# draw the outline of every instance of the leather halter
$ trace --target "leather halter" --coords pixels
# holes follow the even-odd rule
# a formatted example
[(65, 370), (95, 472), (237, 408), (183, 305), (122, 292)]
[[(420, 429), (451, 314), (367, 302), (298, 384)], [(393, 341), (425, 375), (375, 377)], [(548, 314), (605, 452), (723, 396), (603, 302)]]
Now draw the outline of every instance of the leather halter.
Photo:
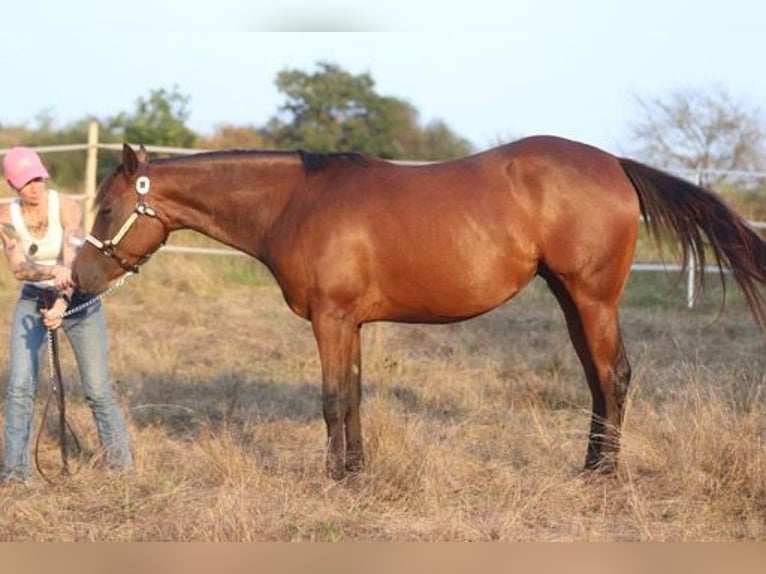
[[(115, 260), (120, 267), (127, 272), (138, 273), (140, 266), (147, 262), (156, 251), (165, 244), (169, 234), (167, 225), (162, 217), (157, 213), (155, 209), (145, 203), (145, 198), (149, 192), (151, 183), (149, 177), (142, 174), (135, 182), (135, 190), (138, 195), (138, 199), (134, 210), (112, 238), (102, 241), (90, 234), (85, 237), (85, 241), (89, 242), (104, 255)], [(165, 229), (165, 239), (158, 245), (156, 249), (138, 258), (136, 262), (131, 264), (128, 259), (119, 255), (116, 249), (118, 245), (141, 215), (157, 219)]]

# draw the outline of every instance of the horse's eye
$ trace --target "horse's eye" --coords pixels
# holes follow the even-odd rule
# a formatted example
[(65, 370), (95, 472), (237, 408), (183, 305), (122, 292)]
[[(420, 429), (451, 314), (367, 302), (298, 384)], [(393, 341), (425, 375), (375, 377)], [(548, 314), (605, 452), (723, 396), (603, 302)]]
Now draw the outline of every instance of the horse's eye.
[(110, 215), (112, 211), (112, 208), (110, 207), (102, 207), (100, 211), (100, 214), (103, 215)]

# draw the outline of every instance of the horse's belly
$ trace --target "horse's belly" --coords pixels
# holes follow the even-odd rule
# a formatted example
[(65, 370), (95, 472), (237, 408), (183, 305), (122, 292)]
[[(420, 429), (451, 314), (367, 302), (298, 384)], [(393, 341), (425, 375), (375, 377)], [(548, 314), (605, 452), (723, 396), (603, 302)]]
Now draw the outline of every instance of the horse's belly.
[(423, 322), (444, 322), (457, 321), (479, 315), (497, 307), (512, 297), (527, 284), (536, 273), (536, 262), (508, 259), (502, 262), (483, 259), (479, 257), (468, 263), (455, 262), (448, 265), (429, 265), (426, 261), (421, 268), (400, 275), (379, 286), (383, 301), (379, 307), (381, 315), (380, 320)]

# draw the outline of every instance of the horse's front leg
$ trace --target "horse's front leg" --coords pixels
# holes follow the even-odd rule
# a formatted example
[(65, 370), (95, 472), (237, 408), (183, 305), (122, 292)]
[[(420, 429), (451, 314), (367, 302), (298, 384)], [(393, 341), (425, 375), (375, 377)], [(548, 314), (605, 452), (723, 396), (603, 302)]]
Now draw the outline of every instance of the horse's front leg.
[(359, 470), (363, 464), (363, 455), (359, 411), (361, 380), (361, 369), (359, 335), (359, 326), (345, 314), (335, 310), (330, 312), (317, 313), (312, 316), (312, 323), (318, 346), (322, 370), (322, 396), (323, 412), (328, 434), (327, 473), (335, 480), (343, 479), (347, 470)]
[(357, 472), (362, 470), (365, 464), (362, 437), (360, 407), (362, 394), (361, 385), (361, 362), (360, 329), (357, 325), (354, 329), (351, 353), (351, 370), (348, 381), (348, 395), (345, 422), (346, 444), (346, 470), (350, 472)]

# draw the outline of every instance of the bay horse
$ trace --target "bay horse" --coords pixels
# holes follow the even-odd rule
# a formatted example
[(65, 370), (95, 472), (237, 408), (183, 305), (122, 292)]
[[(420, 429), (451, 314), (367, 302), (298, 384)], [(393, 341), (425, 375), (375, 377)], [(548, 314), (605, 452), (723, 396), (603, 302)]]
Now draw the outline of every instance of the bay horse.
[(290, 309), (312, 324), (321, 362), (323, 414), (328, 434), (327, 471), (335, 480), (364, 467), (360, 414), (361, 386), (360, 328), (367, 322), (449, 323), (477, 316), (504, 304), (537, 275), (545, 279), (563, 311), (568, 331), (592, 395), (592, 411), (585, 469), (610, 472), (616, 468), (621, 426), (631, 373), (620, 330), (617, 307), (629, 274), (642, 214), (655, 234), (672, 239), (701, 272), (710, 253), (719, 265), (730, 268), (761, 328), (766, 328), (762, 287), (766, 280), (766, 244), (741, 218), (707, 190), (656, 169), (585, 144), (549, 136), (535, 136), (453, 161), (409, 167), (353, 153), (318, 154), (299, 151), (224, 151), (148, 161), (145, 152), (123, 145), (122, 165), (100, 185), (97, 200), (98, 210), (91, 233), (76, 259), (73, 274), (82, 292), (103, 293), (110, 281), (142, 264), (177, 229), (192, 229), (261, 260), (272, 273)]

